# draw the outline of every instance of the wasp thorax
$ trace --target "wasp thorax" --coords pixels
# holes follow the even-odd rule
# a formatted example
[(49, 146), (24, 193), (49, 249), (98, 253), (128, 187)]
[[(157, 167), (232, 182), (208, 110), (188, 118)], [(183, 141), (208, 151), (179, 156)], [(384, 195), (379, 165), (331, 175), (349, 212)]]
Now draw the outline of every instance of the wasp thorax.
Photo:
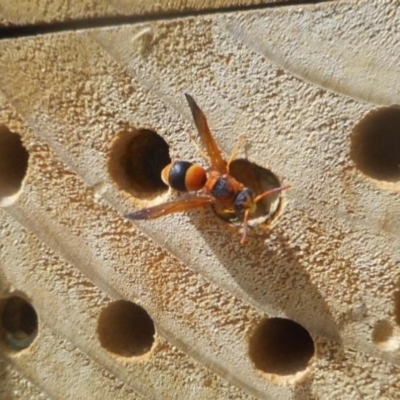
[(204, 168), (198, 165), (185, 161), (178, 161), (170, 164), (165, 167), (162, 171), (161, 175), (163, 182), (170, 186), (172, 188), (179, 191), (197, 191), (202, 189), (207, 179), (206, 172)]
[(241, 213), (242, 213), (248, 210), (252, 213), (255, 211), (256, 207), (255, 199), (255, 195), (254, 191), (248, 188), (245, 188), (239, 192), (235, 199), (234, 205), (235, 209), (236, 212)]

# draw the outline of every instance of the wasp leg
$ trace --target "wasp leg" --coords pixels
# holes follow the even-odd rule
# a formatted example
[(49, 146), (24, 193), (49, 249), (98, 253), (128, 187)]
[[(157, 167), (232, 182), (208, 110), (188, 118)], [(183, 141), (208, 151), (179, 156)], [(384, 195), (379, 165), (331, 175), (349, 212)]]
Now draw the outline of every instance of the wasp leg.
[(192, 142), (200, 156), (205, 159), (209, 164), (210, 162), (210, 158), (207, 154), (207, 153), (202, 150), (196, 141), (196, 140), (193, 134), (189, 133), (189, 136)]
[(247, 242), (248, 230), (248, 222), (250, 211), (248, 210), (246, 210), (245, 214), (244, 212), (243, 227), (243, 232), (242, 237), (240, 242), (241, 244), (245, 244)]
[(239, 152), (242, 146), (243, 148), (244, 144), (245, 140), (246, 142), (246, 137), (243, 133), (242, 135), (240, 135), (236, 143), (232, 153), (228, 161), (227, 166), (228, 172), (229, 174), (229, 167), (232, 162), (236, 159)]

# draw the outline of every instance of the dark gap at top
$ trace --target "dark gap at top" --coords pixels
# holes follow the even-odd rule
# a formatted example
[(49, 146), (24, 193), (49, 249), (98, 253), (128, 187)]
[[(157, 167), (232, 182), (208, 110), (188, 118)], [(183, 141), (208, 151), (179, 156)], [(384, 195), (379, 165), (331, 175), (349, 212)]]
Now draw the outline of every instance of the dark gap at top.
[(135, 24), (161, 20), (170, 20), (180, 18), (187, 18), (191, 17), (226, 13), (226, 14), (235, 12), (262, 9), (300, 5), (316, 4), (321, 3), (332, 2), (335, 0), (292, 0), (288, 1), (278, 1), (273, 3), (254, 5), (220, 8), (201, 10), (185, 10), (181, 12), (174, 11), (144, 15), (124, 16), (113, 16), (101, 17), (90, 19), (78, 19), (55, 22), (34, 24), (0, 26), (0, 40), (49, 34), (53, 33), (107, 27), (115, 27), (127, 24)]

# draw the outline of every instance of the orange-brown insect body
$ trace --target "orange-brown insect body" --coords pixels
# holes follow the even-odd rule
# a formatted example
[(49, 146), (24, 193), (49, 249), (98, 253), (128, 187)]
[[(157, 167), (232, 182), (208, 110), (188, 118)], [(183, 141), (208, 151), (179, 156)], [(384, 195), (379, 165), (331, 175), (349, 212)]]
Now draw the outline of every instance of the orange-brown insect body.
[(178, 161), (170, 164), (165, 167), (162, 171), (161, 175), (163, 182), (174, 189), (179, 191), (186, 192), (197, 191), (203, 188), (207, 180), (207, 175), (205, 169), (199, 165), (190, 162), (184, 161)]
[(209, 128), (204, 114), (190, 95), (185, 94), (196, 126), (211, 163), (208, 178), (206, 170), (202, 167), (186, 161), (173, 162), (164, 168), (161, 175), (164, 182), (171, 187), (179, 191), (188, 192), (202, 190), (204, 195), (197, 194), (184, 196), (178, 200), (165, 203), (128, 214), (127, 218), (135, 220), (148, 219), (153, 219), (173, 213), (185, 211), (214, 204), (220, 206), (224, 209), (233, 211), (243, 219), (243, 234), (241, 243), (245, 243), (247, 239), (249, 217), (256, 211), (257, 203), (265, 197), (289, 188), (289, 186), (276, 187), (256, 196), (254, 192), (235, 179), (229, 172), (229, 164), (234, 156), (227, 164)]
[(212, 171), (204, 187), (204, 193), (213, 197), (214, 201), (219, 203), (227, 208), (234, 208), (235, 199), (244, 186), (239, 182), (235, 178), (228, 174), (221, 174), (215, 171)]

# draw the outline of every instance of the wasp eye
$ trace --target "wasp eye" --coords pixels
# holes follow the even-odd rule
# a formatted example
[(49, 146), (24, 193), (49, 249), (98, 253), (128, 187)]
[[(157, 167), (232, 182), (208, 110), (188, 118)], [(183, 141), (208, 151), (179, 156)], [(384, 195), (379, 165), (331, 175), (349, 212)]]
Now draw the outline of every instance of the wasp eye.
[(249, 188), (245, 188), (239, 192), (235, 199), (235, 211), (240, 213), (245, 211), (249, 209), (255, 208), (255, 205), (254, 200), (255, 196), (254, 192), (250, 189)]

